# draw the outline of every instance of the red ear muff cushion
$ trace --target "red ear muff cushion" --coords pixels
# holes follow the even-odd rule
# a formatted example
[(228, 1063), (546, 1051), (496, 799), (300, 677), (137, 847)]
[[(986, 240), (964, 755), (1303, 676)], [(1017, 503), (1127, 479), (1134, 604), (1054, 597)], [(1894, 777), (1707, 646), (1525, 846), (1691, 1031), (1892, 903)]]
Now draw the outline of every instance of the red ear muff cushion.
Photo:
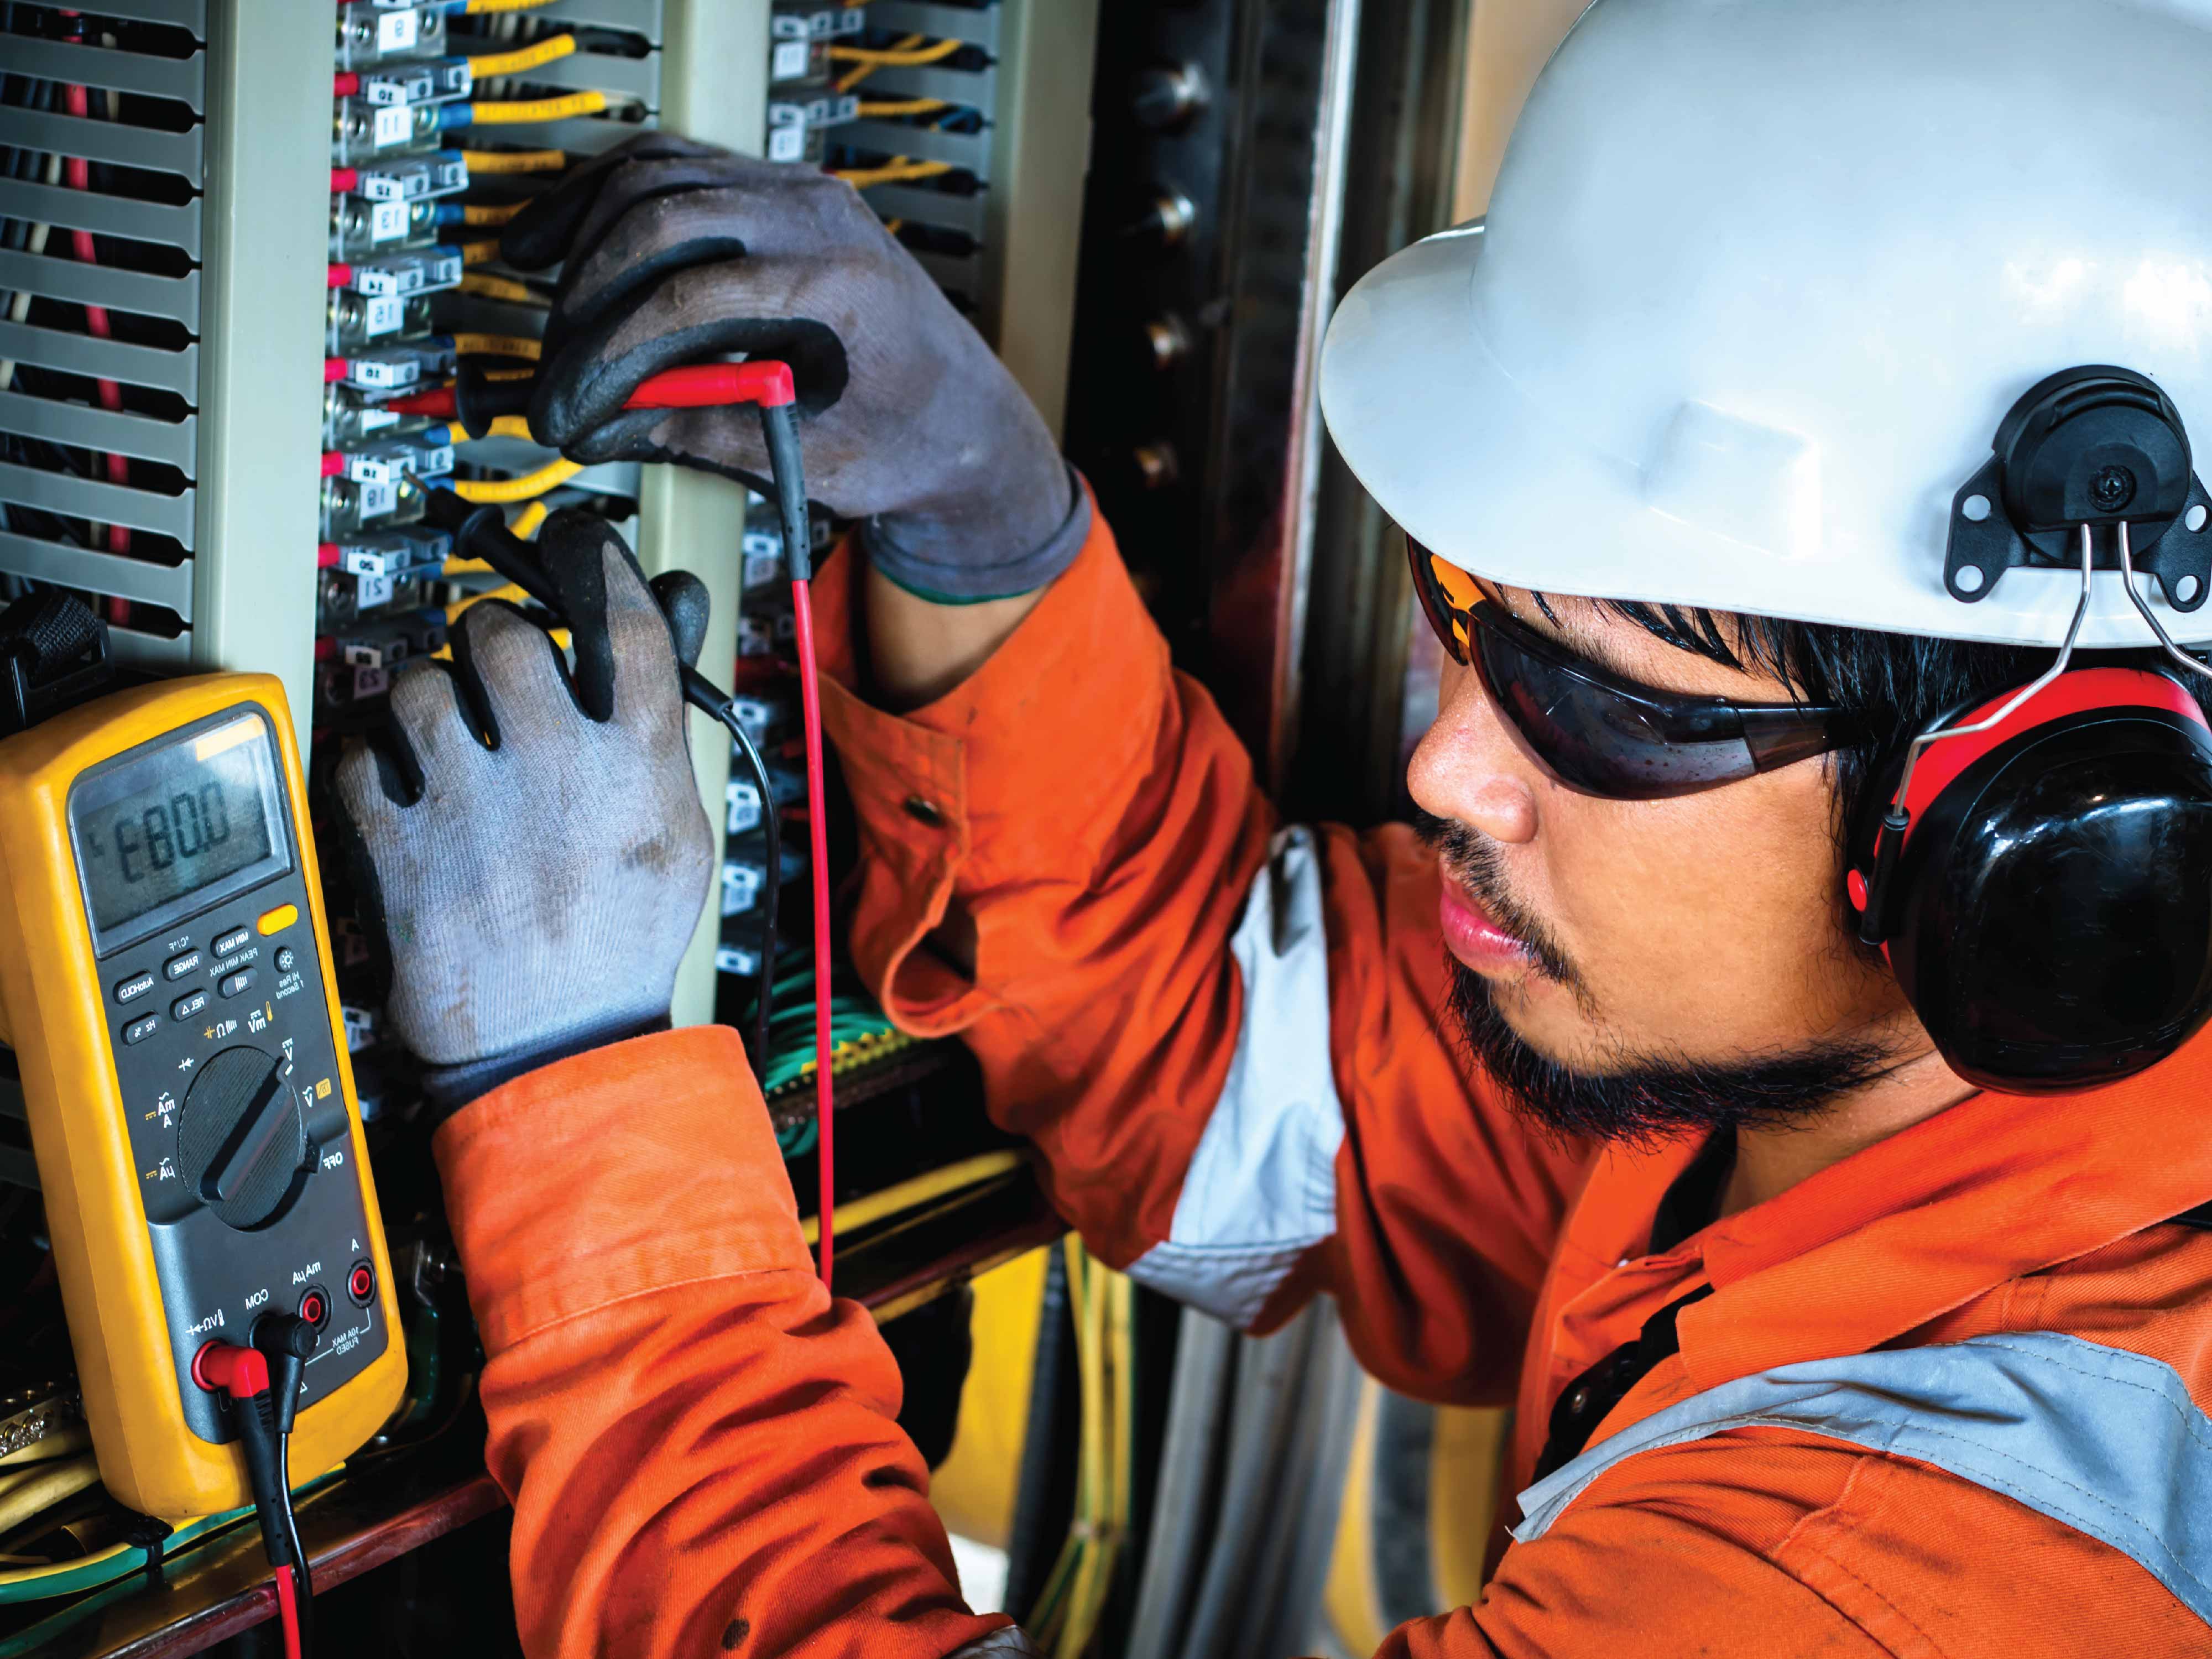
[[(2013, 1092), (2069, 1091), (2116, 1081), (2170, 1054), (2212, 1015), (2212, 734), (2192, 698), (2162, 675), (2100, 668), (2063, 676), (2050, 691), (2082, 680), (2071, 709), (2045, 702), (2020, 730), (1934, 745), (1924, 756), (1911, 793), (1922, 799), (1897, 868), (1899, 927), (1887, 951), (1900, 985), (1951, 1067), (1981, 1086)], [(2124, 684), (2132, 706), (2098, 706), (2090, 699)], [(1943, 777), (1921, 787), (1941, 757)], [(2168, 687), (2154, 703), (2144, 693)]]
[[(2185, 688), (2163, 672), (2132, 668), (2100, 667), (2072, 671), (2062, 675), (1989, 732), (1945, 739), (1927, 746), (1916, 767), (1905, 806), (1912, 822), (1906, 836), (1908, 845), (1931, 802), (1954, 781), (1985, 756), (2037, 726), (2068, 715), (2134, 708), (2162, 710), (2203, 728), (2209, 724), (2198, 702)], [(1991, 716), (2017, 693), (2016, 686), (1944, 722), (1945, 728), (1969, 726)]]

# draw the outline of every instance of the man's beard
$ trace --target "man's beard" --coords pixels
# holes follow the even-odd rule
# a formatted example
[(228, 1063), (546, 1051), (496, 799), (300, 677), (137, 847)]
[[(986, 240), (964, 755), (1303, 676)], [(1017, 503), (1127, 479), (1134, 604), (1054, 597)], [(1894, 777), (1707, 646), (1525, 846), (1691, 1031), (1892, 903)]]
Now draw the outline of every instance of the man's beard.
[[(1448, 956), (1450, 1013), (1478, 1066), (1504, 1090), (1514, 1104), (1540, 1128), (1553, 1135), (1639, 1146), (1725, 1129), (1802, 1126), (1814, 1120), (1834, 1099), (1885, 1074), (1896, 1062), (1887, 1046), (1869, 1040), (1823, 1038), (1787, 1053), (1734, 1061), (1700, 1061), (1677, 1055), (1620, 1053), (1594, 1070), (1575, 1071), (1542, 1054), (1509, 1024), (1486, 979)], [(1531, 946), (1534, 971), (1568, 989), (1587, 1018), (1599, 1014), (1587, 981), (1549, 932), (1506, 891), (1495, 843), (1462, 825), (1424, 817), (1419, 828), (1440, 853), (1446, 878), (1460, 880), (1497, 921)]]

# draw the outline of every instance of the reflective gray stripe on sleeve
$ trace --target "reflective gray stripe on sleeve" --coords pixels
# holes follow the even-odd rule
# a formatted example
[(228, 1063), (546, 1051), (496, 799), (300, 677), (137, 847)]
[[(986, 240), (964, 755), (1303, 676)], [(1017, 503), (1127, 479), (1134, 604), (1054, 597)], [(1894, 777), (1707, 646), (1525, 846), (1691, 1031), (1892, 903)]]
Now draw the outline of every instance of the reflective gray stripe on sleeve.
[(1139, 1282), (1241, 1327), (1249, 1326), (1302, 1253), (1333, 1233), (1335, 1226), (1334, 1161), (1344, 1134), (1344, 1116), (1332, 1069), (1326, 939), (1319, 859), (1313, 831), (1295, 826), (1279, 832), (1255, 881), (1231, 945), (1244, 988), (1242, 1024), (1227, 1078), (1185, 1177), (1167, 1241), (1150, 1249), (1127, 1269)]
[(1667, 1408), (1601, 1443), (1520, 1494), (1523, 1521), (1512, 1530), (1517, 1542), (1538, 1539), (1600, 1474), (1635, 1454), (1753, 1425), (1795, 1430), (1924, 1462), (2019, 1502), (2133, 1558), (2202, 1620), (2212, 1624), (2212, 1425), (2171, 1366), (2143, 1356), (2056, 1333), (2020, 1333), (1791, 1364), (1728, 1383)]
[(1038, 1651), (1018, 1628), (1008, 1628), (995, 1632), (975, 1643), (966, 1644), (946, 1659), (1039, 1659)]

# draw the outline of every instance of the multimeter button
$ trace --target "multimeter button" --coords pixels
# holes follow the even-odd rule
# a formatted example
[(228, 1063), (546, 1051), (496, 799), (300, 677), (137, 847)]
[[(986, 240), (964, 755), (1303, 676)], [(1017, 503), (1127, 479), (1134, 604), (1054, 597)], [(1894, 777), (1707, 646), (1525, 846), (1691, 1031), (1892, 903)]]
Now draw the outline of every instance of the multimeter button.
[(160, 1015), (149, 1015), (127, 1024), (123, 1030), (122, 1037), (126, 1045), (137, 1044), (153, 1035), (160, 1027), (161, 1023)]
[(291, 946), (281, 946), (275, 954), (274, 961), (278, 972), (288, 973), (293, 970), (296, 962), (296, 954)]
[(162, 970), (165, 977), (173, 981), (181, 978), (197, 970), (202, 963), (202, 953), (197, 950), (173, 957), (165, 963)]
[(227, 999), (237, 996), (253, 987), (256, 977), (255, 969), (246, 969), (228, 975), (220, 981), (217, 988), (221, 996)]
[(299, 913), (296, 905), (287, 903), (275, 908), (259, 916), (256, 924), (259, 933), (264, 935), (274, 933), (289, 927), (298, 920)]
[(173, 1003), (170, 1012), (173, 1019), (181, 1021), (192, 1018), (206, 1007), (210, 1000), (207, 993), (204, 990), (191, 993), (177, 1000)]
[(355, 1263), (349, 1270), (347, 1283), (348, 1294), (357, 1304), (365, 1305), (373, 1298), (376, 1283), (373, 1265), (364, 1259)]
[(118, 1003), (125, 1003), (137, 999), (153, 988), (156, 978), (151, 971), (145, 971), (125, 977), (116, 982), (112, 992)]
[(246, 946), (252, 936), (250, 930), (241, 927), (223, 934), (214, 941), (212, 949), (218, 957), (228, 956)]

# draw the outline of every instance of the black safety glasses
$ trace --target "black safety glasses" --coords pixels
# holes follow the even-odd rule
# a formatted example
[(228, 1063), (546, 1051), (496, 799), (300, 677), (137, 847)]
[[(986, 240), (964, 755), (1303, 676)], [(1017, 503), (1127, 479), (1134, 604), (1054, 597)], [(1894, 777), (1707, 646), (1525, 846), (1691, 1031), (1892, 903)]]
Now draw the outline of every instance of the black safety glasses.
[(1833, 708), (1739, 702), (1659, 691), (1609, 672), (1538, 633), (1485, 596), (1471, 575), (1407, 538), (1415, 589), (1436, 635), (1457, 663), (1475, 667), (1493, 700), (1541, 763), (1565, 786), (1616, 801), (1674, 798), (1734, 782), (1842, 747), (1859, 736), (1848, 715)]

